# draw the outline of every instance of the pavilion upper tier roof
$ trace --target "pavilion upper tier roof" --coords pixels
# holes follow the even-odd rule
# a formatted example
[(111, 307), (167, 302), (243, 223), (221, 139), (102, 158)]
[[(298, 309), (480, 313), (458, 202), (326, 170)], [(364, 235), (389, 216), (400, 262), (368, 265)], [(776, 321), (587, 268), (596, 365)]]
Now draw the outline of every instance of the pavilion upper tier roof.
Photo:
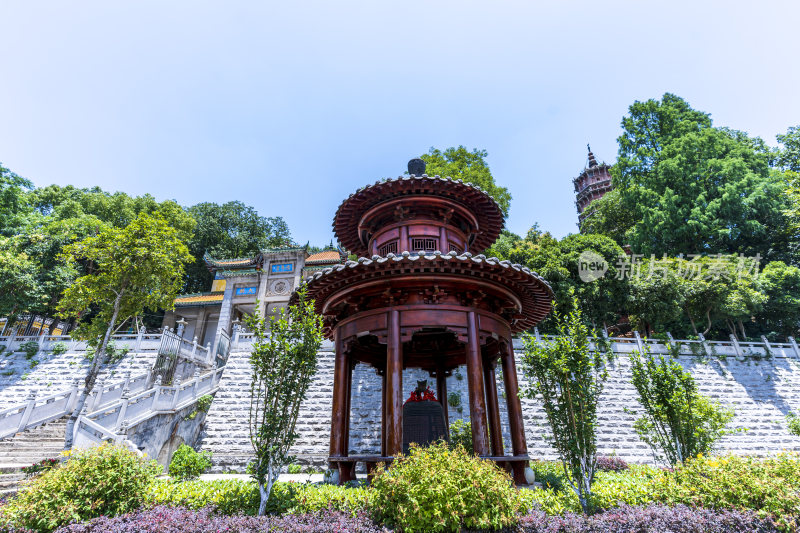
[(504, 223), (502, 211), (494, 199), (486, 192), (474, 185), (459, 180), (425, 175), (417, 176), (401, 176), (396, 179), (380, 181), (362, 188), (351, 195), (339, 206), (333, 221), (333, 230), (344, 248), (357, 255), (368, 255), (368, 244), (360, 233), (359, 224), (362, 216), (371, 208), (385, 201), (404, 197), (423, 196), (437, 196), (451, 200), (461, 205), (473, 213), (479, 223), (478, 234), (469, 247), (470, 251), (477, 253), (487, 249), (496, 239), (502, 230)]

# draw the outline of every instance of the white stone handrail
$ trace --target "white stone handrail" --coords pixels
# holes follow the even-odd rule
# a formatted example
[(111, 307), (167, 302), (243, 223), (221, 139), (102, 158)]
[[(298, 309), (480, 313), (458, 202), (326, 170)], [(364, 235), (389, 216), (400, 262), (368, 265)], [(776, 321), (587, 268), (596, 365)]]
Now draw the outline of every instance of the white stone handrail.
[[(86, 341), (75, 340), (68, 335), (53, 336), (49, 335), (25, 336), (11, 334), (0, 337), (0, 345), (5, 347), (5, 351), (12, 352), (21, 351), (20, 346), (28, 342), (34, 342), (38, 344), (38, 353), (45, 352), (52, 352), (56, 343), (64, 343), (68, 352), (77, 352), (86, 351), (88, 347)], [(164, 332), (154, 333), (148, 333), (142, 328), (138, 333), (114, 334), (111, 339), (115, 344), (117, 349), (127, 348), (127, 350), (134, 353), (155, 352), (159, 349)], [(209, 362), (210, 346), (203, 346), (198, 343), (196, 336), (193, 340), (181, 339), (179, 356), (196, 362)]]
[(225, 365), (203, 373), (195, 372), (194, 376), (177, 385), (162, 386), (158, 377), (154, 386), (136, 394), (132, 394), (126, 390), (118, 401), (93, 411), (88, 411), (80, 416), (75, 428), (75, 447), (86, 447), (110, 440), (117, 443), (127, 439), (127, 432), (132, 428), (157, 415), (173, 413), (192, 405), (202, 396), (216, 393)]
[[(788, 337), (787, 342), (772, 342), (762, 335), (761, 342), (751, 341), (738, 341), (733, 335), (726, 341), (706, 340), (701, 333), (698, 339), (673, 339), (669, 333), (665, 334), (668, 340), (645, 338), (641, 338), (638, 332), (634, 331), (634, 337), (604, 337), (613, 352), (623, 354), (646, 348), (653, 354), (690, 356), (747, 357), (761, 358), (768, 357), (800, 359), (800, 349), (793, 337)], [(533, 336), (540, 341), (553, 341), (557, 336), (545, 334), (540, 334), (536, 328)], [(517, 350), (522, 348), (522, 339), (514, 339), (514, 345)], [(594, 343), (590, 341), (590, 348), (595, 349)]]

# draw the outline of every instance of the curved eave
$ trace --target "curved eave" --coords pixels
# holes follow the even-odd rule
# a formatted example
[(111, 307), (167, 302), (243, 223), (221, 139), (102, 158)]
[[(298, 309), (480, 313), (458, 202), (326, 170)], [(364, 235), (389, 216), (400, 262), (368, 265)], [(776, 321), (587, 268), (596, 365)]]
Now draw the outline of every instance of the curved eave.
[(365, 243), (361, 241), (358, 229), (358, 225), (362, 215), (369, 209), (385, 201), (406, 196), (423, 195), (433, 195), (452, 200), (464, 206), (477, 216), (480, 224), (479, 232), (469, 249), (482, 251), (490, 246), (497, 239), (504, 225), (502, 211), (496, 201), (483, 189), (461, 180), (424, 175), (420, 176), (411, 175), (399, 177), (393, 180), (380, 181), (360, 189), (348, 197), (338, 208), (332, 225), (335, 234), (344, 248), (357, 255), (363, 255), (368, 253)]
[[(304, 283), (308, 290), (308, 296), (316, 300), (315, 305), (319, 313), (327, 300), (343, 287), (365, 280), (384, 278), (388, 280), (394, 275), (412, 273), (416, 269), (424, 268), (426, 275), (455, 274), (470, 279), (485, 279), (514, 291), (522, 302), (522, 310), (520, 318), (511, 324), (512, 332), (517, 333), (531, 328), (547, 316), (552, 307), (553, 291), (549, 284), (536, 273), (521, 265), (480, 255), (450, 253), (416, 254), (405, 252), (399, 255), (364, 257), (325, 269), (308, 276)], [(291, 302), (297, 302), (297, 292), (291, 296)]]

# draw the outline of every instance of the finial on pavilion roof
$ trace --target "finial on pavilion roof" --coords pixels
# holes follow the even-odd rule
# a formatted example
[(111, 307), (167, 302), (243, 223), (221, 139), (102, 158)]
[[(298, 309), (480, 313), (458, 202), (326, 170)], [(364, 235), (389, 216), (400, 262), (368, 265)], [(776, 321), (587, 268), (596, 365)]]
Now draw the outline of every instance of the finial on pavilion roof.
[(598, 166), (597, 160), (592, 152), (589, 144), (587, 143), (588, 156), (589, 164), (589, 168), (596, 167)]
[(424, 160), (417, 158), (411, 159), (408, 163), (408, 172), (410, 175), (421, 176), (425, 174), (426, 168), (426, 164)]

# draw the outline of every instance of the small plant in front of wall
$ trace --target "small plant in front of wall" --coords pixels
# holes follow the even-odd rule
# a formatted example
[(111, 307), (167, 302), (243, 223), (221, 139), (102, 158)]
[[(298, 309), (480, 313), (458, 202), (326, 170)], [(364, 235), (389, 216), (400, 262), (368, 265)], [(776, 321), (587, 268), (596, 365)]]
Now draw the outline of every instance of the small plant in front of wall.
[(300, 474), (302, 471), (302, 466), (298, 464), (290, 464), (287, 468), (287, 472), (290, 474)]
[(788, 428), (789, 433), (796, 436), (800, 436), (800, 415), (793, 413), (789, 413), (786, 417)]
[(68, 348), (67, 343), (60, 341), (53, 344), (50, 351), (54, 355), (61, 355), (67, 352)]
[(447, 401), (450, 406), (455, 408), (461, 405), (461, 397), (458, 393), (454, 392), (450, 392), (447, 397)]
[(203, 395), (197, 399), (195, 410), (190, 414), (186, 418), (186, 420), (192, 420), (200, 413), (207, 413), (213, 400), (213, 396), (209, 395)]
[(39, 350), (39, 344), (35, 341), (27, 341), (29, 342), (22, 343), (19, 348), (25, 353), (25, 358), (29, 360), (33, 358), (37, 354)]
[(454, 375), (454, 376), (458, 381), (462, 381), (464, 378), (463, 374), (459, 371), (456, 371)]
[(36, 367), (40, 363), (39, 361), (35, 359), (31, 359), (29, 362), (29, 367), (32, 369)]

